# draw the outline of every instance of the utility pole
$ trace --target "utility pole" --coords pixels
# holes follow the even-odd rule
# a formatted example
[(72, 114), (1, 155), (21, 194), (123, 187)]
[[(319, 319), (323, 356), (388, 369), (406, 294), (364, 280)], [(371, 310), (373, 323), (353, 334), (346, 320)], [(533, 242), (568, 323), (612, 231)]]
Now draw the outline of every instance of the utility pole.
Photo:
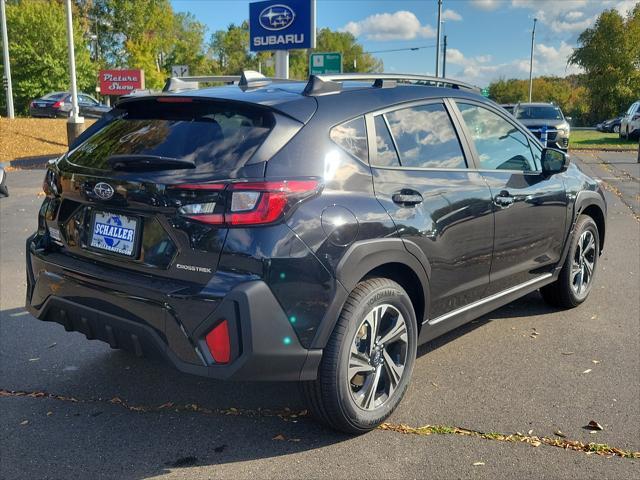
[(72, 11), (71, 0), (66, 0), (67, 39), (68, 45), (69, 67), (72, 101), (72, 111), (67, 123), (67, 136), (69, 145), (77, 138), (84, 129), (84, 118), (79, 116), (78, 96), (77, 91), (75, 57), (73, 32)]
[(443, 58), (442, 77), (445, 78), (446, 76), (446, 71), (447, 51), (447, 35), (444, 35), (443, 42)]
[(441, 38), (441, 27), (442, 5), (442, 0), (438, 0), (438, 5), (437, 28), (437, 33), (436, 56), (436, 63), (435, 76), (437, 77), (439, 76), (440, 58), (440, 54), (441, 44), (440, 46)]
[(532, 77), (533, 65), (534, 53), (535, 33), (535, 29), (537, 21), (537, 18), (534, 18), (531, 41), (530, 65), (529, 86), (529, 102), (532, 103)]
[(7, 117), (11, 119), (14, 118), (14, 110), (12, 88), (11, 72), (10, 67), (9, 50), (7, 29), (6, 16), (5, 0), (0, 0), (0, 13), (2, 28), (3, 55), (4, 59), (4, 71), (3, 82), (5, 85), (7, 108)]

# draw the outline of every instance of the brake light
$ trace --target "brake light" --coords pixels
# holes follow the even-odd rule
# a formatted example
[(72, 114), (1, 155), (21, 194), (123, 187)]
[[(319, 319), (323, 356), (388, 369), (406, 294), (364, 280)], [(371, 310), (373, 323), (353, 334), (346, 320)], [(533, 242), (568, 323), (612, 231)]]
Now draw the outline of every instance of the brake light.
[(57, 109), (58, 109), (62, 106), (63, 102), (62, 100), (58, 100), (60, 101), (56, 101), (52, 106), (52, 108)]
[[(221, 195), (215, 202), (208, 198), (204, 199), (200, 202), (190, 201), (179, 208), (179, 214), (193, 220), (209, 224), (236, 226), (246, 226), (270, 224), (282, 219), (289, 209), (301, 201), (311, 197), (318, 193), (321, 186), (318, 180), (282, 180), (284, 181), (242, 182), (226, 184), (186, 184), (171, 186), (170, 189), (199, 192), (203, 195), (208, 191), (220, 191)], [(219, 202), (224, 204), (216, 207)], [(226, 194), (226, 201), (222, 194)]]
[(207, 334), (205, 339), (208, 348), (216, 363), (228, 363), (230, 359), (230, 343), (228, 323), (227, 320), (223, 320)]

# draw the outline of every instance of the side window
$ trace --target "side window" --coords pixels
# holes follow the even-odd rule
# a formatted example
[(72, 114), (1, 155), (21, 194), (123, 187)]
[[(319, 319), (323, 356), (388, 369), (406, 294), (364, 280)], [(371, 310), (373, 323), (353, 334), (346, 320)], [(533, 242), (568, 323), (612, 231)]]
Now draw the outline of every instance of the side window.
[(431, 104), (398, 110), (385, 114), (399, 151), (401, 166), (409, 168), (466, 168), (466, 162), (456, 132), (443, 104)]
[(389, 131), (384, 118), (381, 114), (375, 117), (376, 145), (376, 149), (377, 153), (375, 163), (376, 166), (392, 166), (396, 167), (400, 165), (399, 159)]
[(368, 162), (368, 149), (366, 129), (364, 117), (358, 117), (354, 119), (343, 123), (332, 128), (330, 132), (330, 138), (344, 150), (365, 162)]
[(527, 137), (512, 124), (488, 109), (471, 104), (457, 103), (473, 140), (478, 154), (481, 169), (502, 170), (536, 171), (537, 169)]

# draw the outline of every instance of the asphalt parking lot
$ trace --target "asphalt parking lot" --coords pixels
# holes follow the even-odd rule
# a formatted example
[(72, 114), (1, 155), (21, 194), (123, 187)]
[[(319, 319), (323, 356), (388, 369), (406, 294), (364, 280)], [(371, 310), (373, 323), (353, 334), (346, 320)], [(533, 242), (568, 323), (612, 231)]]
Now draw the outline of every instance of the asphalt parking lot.
[[(609, 207), (607, 239), (592, 295), (584, 305), (571, 311), (556, 311), (546, 306), (536, 292), (422, 347), (408, 394), (389, 422), (411, 426), (440, 425), (430, 436), (381, 430), (356, 438), (327, 431), (306, 416), (296, 385), (268, 383), (224, 383), (181, 374), (163, 365), (110, 349), (106, 344), (87, 341), (83, 335), (65, 332), (61, 325), (39, 322), (24, 311), (24, 240), (35, 228), (43, 170), (9, 172), (10, 197), (0, 200), (0, 304), (0, 478), (317, 478), (625, 478), (640, 478), (640, 459), (609, 457), (552, 446), (543, 441), (509, 442), (501, 436), (518, 432), (527, 437), (602, 444), (632, 452), (640, 452), (640, 228), (638, 203), (640, 194), (635, 151), (621, 154), (575, 154), (573, 158), (607, 182)], [(583, 427), (594, 419), (604, 430), (593, 433)], [(465, 434), (463, 429), (487, 433), (484, 437)]]

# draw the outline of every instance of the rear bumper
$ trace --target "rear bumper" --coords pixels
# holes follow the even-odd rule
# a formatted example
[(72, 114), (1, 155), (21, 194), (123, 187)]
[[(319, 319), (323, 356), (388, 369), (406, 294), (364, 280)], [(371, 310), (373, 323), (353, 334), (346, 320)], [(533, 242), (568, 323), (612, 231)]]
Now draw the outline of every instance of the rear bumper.
[[(219, 379), (242, 380), (293, 381), (315, 379), (323, 350), (305, 349), (300, 343), (287, 317), (266, 283), (258, 280), (246, 281), (236, 284), (219, 299), (206, 302), (211, 311), (199, 325), (192, 329), (186, 329), (172, 305), (172, 293), (163, 292), (164, 302), (145, 294), (145, 289), (139, 286), (140, 295), (131, 295), (125, 284), (108, 288), (96, 279), (95, 284), (91, 278), (48, 258), (41, 252), (36, 251), (30, 237), (27, 241), (27, 290), (26, 307), (32, 315), (41, 320), (59, 323), (67, 330), (83, 333), (88, 339), (97, 339), (140, 356), (159, 357), (183, 372)], [(231, 346), (231, 361), (226, 364), (216, 364), (206, 345), (205, 335), (223, 319), (229, 323)], [(192, 303), (202, 305), (202, 299), (195, 299)], [(180, 302), (186, 302), (183, 294)]]

